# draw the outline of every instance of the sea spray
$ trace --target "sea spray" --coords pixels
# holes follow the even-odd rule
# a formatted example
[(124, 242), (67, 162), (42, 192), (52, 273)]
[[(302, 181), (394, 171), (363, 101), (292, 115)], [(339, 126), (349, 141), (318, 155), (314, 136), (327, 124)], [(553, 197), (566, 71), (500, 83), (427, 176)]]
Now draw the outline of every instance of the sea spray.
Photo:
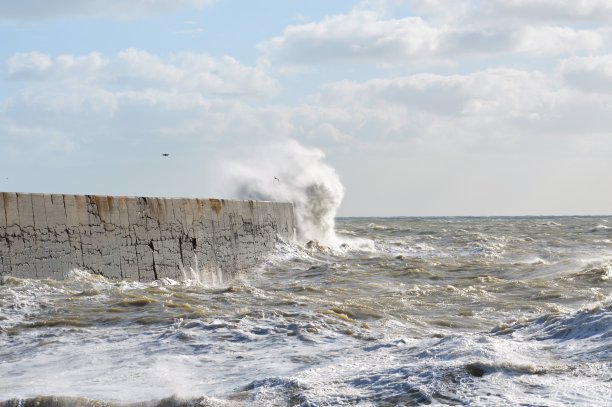
[(200, 267), (197, 255), (194, 255), (194, 267), (190, 267), (186, 268), (182, 263), (179, 266), (184, 282), (193, 283), (209, 287), (216, 287), (221, 286), (224, 282), (224, 276), (222, 271), (219, 267), (215, 267), (211, 265), (208, 267)]
[(338, 246), (340, 242), (335, 233), (335, 215), (344, 195), (344, 188), (335, 169), (324, 162), (325, 155), (321, 150), (304, 146), (294, 140), (288, 140), (282, 143), (262, 146), (251, 151), (249, 157), (241, 160), (226, 163), (226, 186), (230, 188), (229, 194), (240, 199), (287, 201), (293, 203), (296, 219), (298, 240), (303, 243), (314, 239), (327, 246)]

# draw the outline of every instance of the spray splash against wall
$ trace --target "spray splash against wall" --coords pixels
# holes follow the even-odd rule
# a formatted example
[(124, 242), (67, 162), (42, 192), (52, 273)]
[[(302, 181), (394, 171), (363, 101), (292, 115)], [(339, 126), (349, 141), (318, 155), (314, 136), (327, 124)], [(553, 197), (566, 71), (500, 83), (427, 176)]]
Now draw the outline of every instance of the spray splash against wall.
[(334, 168), (323, 162), (325, 155), (320, 150), (303, 146), (295, 140), (290, 140), (277, 144), (261, 146), (250, 152), (249, 157), (241, 160), (228, 162), (226, 168), (227, 179), (224, 180), (231, 196), (241, 199), (270, 200), (293, 202), (298, 230), (298, 239), (301, 243), (314, 239), (327, 246), (336, 246), (341, 243), (335, 233), (335, 215), (344, 195), (344, 189)]

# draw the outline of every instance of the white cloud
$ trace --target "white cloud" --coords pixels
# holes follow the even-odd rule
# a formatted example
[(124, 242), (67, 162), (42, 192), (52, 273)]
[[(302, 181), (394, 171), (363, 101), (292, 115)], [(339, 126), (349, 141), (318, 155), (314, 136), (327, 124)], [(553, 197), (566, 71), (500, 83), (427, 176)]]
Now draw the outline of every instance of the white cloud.
[(465, 7), (444, 8), (445, 1), (419, 3), (424, 9), (439, 13), (451, 11), (446, 18), (427, 20), (420, 16), (400, 18), (388, 17), (385, 13), (359, 8), (349, 13), (327, 17), (319, 22), (288, 26), (281, 35), (259, 45), (260, 49), (273, 61), (287, 65), (316, 65), (321, 64), (367, 62), (381, 65), (406, 63), (416, 61), (432, 61), (456, 62), (456, 58), (471, 56), (491, 56), (515, 53), (545, 54), (554, 55), (597, 50), (605, 45), (606, 34), (604, 29), (579, 29), (563, 26), (535, 25), (531, 26), (504, 20), (504, 15), (497, 10), (489, 10), (489, 16), (462, 3)]
[[(14, 53), (0, 68), (3, 98), (0, 102), (0, 168), (24, 179), (17, 184), (33, 190), (53, 179), (76, 192), (207, 194), (205, 176), (217, 177), (219, 168), (211, 167), (215, 154), (233, 155), (238, 148), (250, 153), (259, 145), (292, 137), (305, 144), (323, 147), (349, 187), (347, 203), (362, 210), (346, 214), (372, 214), (372, 196), (385, 196), (385, 214), (430, 214), (506, 212), (549, 212), (559, 202), (565, 204), (564, 191), (584, 191), (571, 196), (590, 196), (584, 206), (566, 204), (559, 212), (580, 208), (610, 208), (610, 193), (593, 193), (591, 187), (610, 181), (612, 176), (612, 55), (609, 43), (611, 14), (609, 1), (513, 0), (374, 0), (362, 2), (356, 9), (308, 23), (301, 20), (259, 46), (263, 54), (256, 65), (244, 65), (234, 58), (187, 52), (162, 55), (140, 49), (127, 49), (115, 54), (96, 53), (53, 55), (37, 52)], [(77, 1), (37, 2), (1, 2), (0, 20), (33, 20), (72, 16), (124, 18), (210, 4), (208, 0), (118, 2)], [(174, 34), (198, 35), (201, 21), (187, 21)], [(279, 95), (280, 83), (270, 72), (299, 72), (301, 76), (281, 76), (286, 91)], [(237, 38), (234, 49), (249, 49), (251, 39)], [(222, 28), (206, 27), (214, 39)], [(170, 160), (161, 160), (161, 152), (170, 152)], [(53, 174), (55, 167), (66, 169)]]
[(516, 47), (517, 51), (522, 52), (551, 54), (579, 52), (585, 50), (596, 50), (601, 48), (604, 44), (604, 37), (598, 32), (591, 30), (578, 30), (570, 28), (544, 26), (546, 27), (527, 27), (517, 33), (517, 43)]
[(586, 22), (590, 23), (599, 22), (608, 22), (612, 21), (612, 3), (607, 0), (494, 0), (486, 3), (489, 5), (484, 7), (488, 14), (500, 18), (520, 18), (522, 22), (529, 21), (538, 21), (549, 22), (553, 21), (564, 22)]
[[(466, 0), (377, 0), (386, 4), (387, 13), (392, 13), (393, 8), (404, 6), (408, 6), (411, 11), (419, 15), (427, 16), (431, 20), (438, 22), (444, 22), (449, 23), (455, 21), (462, 20), (471, 16), (486, 5), (478, 0), (464, 1)], [(367, 1), (364, 5), (367, 7)]]
[(110, 146), (122, 146), (112, 153), (127, 158), (135, 145), (144, 151), (162, 145), (171, 150), (176, 143), (193, 143), (183, 152), (191, 156), (202, 148), (203, 143), (235, 138), (248, 140), (253, 133), (287, 135), (287, 131), (278, 125), (282, 120), (277, 113), (251, 107), (249, 101), (260, 102), (278, 90), (279, 84), (259, 68), (246, 66), (231, 57), (215, 58), (203, 54), (183, 53), (162, 57), (140, 50), (129, 49), (110, 57), (97, 53), (81, 55), (61, 55), (56, 57), (34, 52), (13, 55), (5, 64), (5, 79), (10, 82), (14, 91), (0, 103), (0, 136), (4, 151), (12, 151), (12, 157), (27, 157), (27, 145), (45, 146), (46, 152), (62, 147), (68, 153), (80, 154), (86, 151), (91, 155), (109, 153)]
[(488, 69), (460, 75), (418, 74), (361, 81), (340, 81), (326, 84), (302, 103), (291, 106), (274, 105), (261, 98), (278, 87), (277, 82), (260, 69), (241, 65), (234, 59), (195, 54), (177, 54), (164, 59), (140, 50), (126, 50), (109, 59), (99, 54), (52, 57), (36, 53), (16, 55), (7, 62), (8, 77), (24, 86), (4, 102), (4, 110), (16, 125), (24, 127), (31, 118), (52, 128), (80, 135), (92, 127), (94, 132), (169, 135), (215, 138), (231, 137), (242, 140), (293, 137), (322, 144), (364, 146), (382, 148), (404, 142), (415, 148), (498, 148), (500, 143), (522, 145), (526, 139), (561, 133), (573, 140), (581, 134), (599, 134), (610, 131), (609, 118), (612, 110), (612, 86), (612, 60), (610, 56), (566, 59), (553, 73), (507, 68)]
[(192, 86), (196, 89), (204, 91), (210, 91), (218, 95), (267, 96), (274, 94), (279, 90), (279, 84), (262, 69), (258, 67), (248, 67), (231, 57), (213, 58), (204, 54), (182, 53), (173, 56), (170, 61), (175, 65), (180, 67), (188, 74), (184, 76), (186, 87)]
[(576, 57), (562, 61), (560, 68), (560, 72), (567, 83), (571, 86), (586, 92), (603, 93), (612, 94), (612, 54), (589, 57)]
[[(37, 82), (48, 82), (47, 90), (54, 87), (58, 92), (66, 94), (83, 85), (94, 85), (102, 89), (110, 89), (117, 86), (133, 90), (150, 88), (186, 92), (197, 92), (207, 96), (250, 97), (264, 97), (276, 93), (279, 88), (278, 83), (260, 68), (246, 66), (231, 57), (214, 58), (205, 54), (179, 53), (164, 59), (148, 52), (134, 49), (127, 49), (108, 59), (97, 52), (84, 55), (63, 55), (53, 58), (45, 54), (35, 52), (16, 54), (9, 58), (5, 69), (8, 79), (28, 83), (31, 88)], [(72, 84), (72, 88), (63, 90), (66, 82)]]
[(448, 76), (429, 74), (422, 74), (386, 79), (376, 79), (358, 83), (345, 81), (326, 85), (321, 100), (346, 105), (375, 107), (382, 110), (390, 106), (398, 106), (412, 111), (444, 116), (467, 116), (471, 115), (488, 116), (492, 115), (510, 117), (522, 116), (540, 108), (545, 90), (551, 88), (545, 75), (540, 73), (508, 69), (492, 69), (465, 75), (454, 75)]
[(399, 61), (414, 57), (423, 58), (435, 55), (439, 45), (439, 30), (431, 26), (419, 17), (383, 20), (375, 11), (356, 10), (348, 14), (327, 17), (321, 22), (290, 26), (285, 29), (282, 35), (260, 45), (260, 49), (285, 63), (292, 64), (307, 64), (319, 61), (323, 63), (334, 62), (347, 62), (375, 60), (386, 61)]
[(342, 112), (329, 119), (329, 124), (346, 134), (350, 134), (355, 146), (361, 145), (368, 150), (385, 149), (388, 154), (408, 154), (412, 157), (439, 153), (461, 155), (471, 153), (530, 155), (535, 154), (541, 149), (547, 149), (546, 154), (571, 155), (578, 145), (589, 144), (588, 140), (598, 140), (599, 149), (612, 154), (612, 138), (602, 144), (600, 136), (611, 133), (612, 129), (609, 118), (612, 114), (612, 94), (592, 95), (579, 92), (565, 86), (561, 75), (514, 69), (490, 69), (463, 75), (441, 75), (423, 74), (358, 82), (342, 81), (326, 85), (319, 96), (312, 100), (320, 107)]
[(144, 15), (168, 12), (184, 8), (203, 8), (216, 0), (157, 0), (135, 1), (111, 0), (27, 0), (11, 1), (0, 1), (0, 20), (33, 21), (53, 18), (76, 17), (87, 17), (130, 18)]
[[(321, 110), (335, 110), (336, 115), (326, 117), (330, 125), (352, 136), (347, 160), (361, 164), (342, 164), (349, 176), (347, 182), (347, 201), (366, 201), (371, 194), (386, 196), (390, 202), (403, 201), (395, 208), (396, 213), (415, 213), (486, 213), (569, 213), (578, 209), (594, 212), (605, 210), (604, 202), (610, 202), (609, 194), (593, 187), (609, 181), (612, 168), (612, 122), (612, 94), (587, 93), (567, 87), (564, 75), (568, 68), (590, 66), (606, 73), (609, 60), (571, 59), (552, 72), (544, 72), (514, 69), (488, 69), (460, 75), (419, 74), (361, 81), (343, 81), (327, 84), (311, 103)], [(581, 206), (563, 199), (564, 194), (571, 195), (573, 191), (582, 191), (598, 198), (599, 202)], [(424, 210), (418, 201), (422, 199), (431, 202), (432, 206)], [(387, 178), (390, 186), (380, 185)]]
[(205, 31), (203, 28), (199, 27), (197, 28), (192, 28), (177, 30), (172, 33), (175, 35), (194, 36), (194, 37), (199, 35), (203, 33)]
[(95, 81), (108, 65), (110, 61), (98, 53), (92, 53), (78, 56), (70, 55), (61, 55), (55, 58), (39, 52), (16, 53), (10, 57), (5, 65), (5, 71), (9, 80), (25, 82), (32, 81), (69, 81), (88, 82)]
[[(55, 154), (68, 154), (75, 151), (75, 144), (70, 134), (60, 130), (42, 128), (37, 126), (11, 126), (3, 127), (5, 140), (3, 145), (8, 149), (10, 154), (24, 155), (28, 154), (41, 155), (47, 154), (51, 152)], [(3, 157), (7, 162), (9, 157)]]
[(435, 20), (449, 22), (472, 21), (473, 23), (485, 18), (493, 25), (502, 22), (506, 24), (511, 21), (527, 24), (576, 23), (584, 22), (593, 23), (612, 22), (612, 4), (607, 0), (378, 0), (385, 3), (389, 10), (401, 6), (408, 6), (411, 10)]
[[(506, 202), (525, 187), (544, 200), (541, 183), (570, 189), (582, 186), (579, 176), (586, 176), (594, 168), (611, 171), (609, 157), (612, 153), (611, 125), (612, 93), (585, 92), (583, 87), (567, 85), (568, 75), (577, 72), (586, 77), (593, 70), (609, 76), (610, 58), (569, 58), (551, 73), (521, 69), (490, 69), (455, 75), (421, 74), (357, 81), (339, 81), (325, 85), (305, 102), (292, 105), (275, 105), (266, 100), (226, 97), (198, 92), (199, 85), (183, 86), (181, 76), (173, 74), (175, 68), (182, 72), (210, 71), (209, 59), (175, 57), (161, 58), (135, 52), (125, 61), (144, 60), (153, 72), (165, 72), (172, 79), (153, 88), (150, 83), (125, 86), (116, 81), (117, 71), (145, 69), (137, 63), (116, 64), (119, 56), (93, 63), (83, 56), (61, 66), (71, 67), (79, 61), (92, 70), (80, 84), (62, 78), (55, 89), (53, 85), (64, 71), (55, 71), (58, 58), (51, 58), (51, 66), (41, 63), (41, 72), (49, 74), (49, 80), (26, 81), (28, 87), (9, 99), (0, 110), (2, 133), (8, 135), (6, 154), (26, 160), (29, 145), (74, 160), (84, 160), (95, 169), (88, 180), (111, 165), (117, 174), (106, 180), (116, 180), (127, 174), (140, 180), (128, 193), (145, 193), (156, 190), (158, 179), (166, 179), (167, 194), (201, 190), (192, 183), (199, 176), (216, 176), (215, 169), (206, 166), (216, 152), (227, 154), (238, 146), (247, 150), (258, 144), (293, 137), (307, 144), (325, 146), (331, 158), (345, 155), (350, 163), (342, 171), (348, 186), (348, 199), (363, 199), (351, 191), (378, 188), (385, 164), (397, 173), (388, 176), (395, 183), (379, 193), (391, 194), (389, 199), (408, 199), (396, 191), (408, 188), (411, 194), (434, 194), (437, 202), (455, 195), (481, 197), (487, 201), (468, 201), (462, 213), (488, 213), (492, 210), (508, 213), (518, 210)], [(415, 202), (410, 211), (422, 213), (446, 213), (448, 206), (419, 209)], [(158, 161), (161, 152), (171, 152), (171, 168)], [(537, 198), (524, 205), (525, 211), (538, 211)], [(555, 181), (562, 172), (565, 183)], [(406, 211), (406, 206), (388, 210)], [(92, 79), (106, 73), (104, 80)]]
[(78, 114), (84, 112), (90, 112), (104, 116), (112, 116), (117, 108), (117, 98), (115, 94), (100, 88), (86, 85), (72, 85), (68, 86), (46, 85), (39, 87), (33, 87), (25, 89), (18, 94), (9, 99), (9, 106), (16, 105), (26, 107), (36, 116), (37, 112), (43, 112), (51, 114)]
[(32, 78), (37, 76), (48, 70), (53, 65), (53, 61), (48, 55), (37, 52), (32, 52), (28, 53), (22, 53), (11, 56), (6, 65), (7, 72), (10, 77), (23, 78)]

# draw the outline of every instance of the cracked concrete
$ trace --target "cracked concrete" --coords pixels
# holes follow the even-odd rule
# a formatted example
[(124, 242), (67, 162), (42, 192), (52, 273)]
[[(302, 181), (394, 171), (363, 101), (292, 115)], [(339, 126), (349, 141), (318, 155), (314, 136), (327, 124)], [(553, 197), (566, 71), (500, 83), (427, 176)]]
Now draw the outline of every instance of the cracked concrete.
[(196, 255), (199, 268), (231, 275), (251, 269), (259, 263), (265, 254), (273, 249), (278, 236), (290, 241), (294, 235), (293, 205), (289, 203), (208, 199), (181, 199), (138, 197), (10, 193), (0, 193), (0, 275), (28, 278), (64, 278), (71, 269), (80, 268), (109, 278), (148, 281), (166, 277), (176, 279), (183, 279), (182, 267), (187, 270), (196, 268)]

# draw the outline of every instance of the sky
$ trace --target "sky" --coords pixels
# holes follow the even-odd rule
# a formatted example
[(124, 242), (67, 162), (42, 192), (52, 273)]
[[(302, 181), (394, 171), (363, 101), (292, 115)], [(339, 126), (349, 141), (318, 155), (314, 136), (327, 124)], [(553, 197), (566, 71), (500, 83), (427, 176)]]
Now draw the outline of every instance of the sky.
[(608, 0), (306, 0), (157, 0), (135, 1), (105, 0), (0, 0), (0, 191), (230, 198), (223, 183), (226, 162), (244, 160), (257, 173), (258, 160), (282, 164), (291, 158), (274, 160), (278, 145), (299, 145), (316, 161), (332, 166), (345, 189), (339, 216), (601, 215), (612, 214), (612, 2)]

